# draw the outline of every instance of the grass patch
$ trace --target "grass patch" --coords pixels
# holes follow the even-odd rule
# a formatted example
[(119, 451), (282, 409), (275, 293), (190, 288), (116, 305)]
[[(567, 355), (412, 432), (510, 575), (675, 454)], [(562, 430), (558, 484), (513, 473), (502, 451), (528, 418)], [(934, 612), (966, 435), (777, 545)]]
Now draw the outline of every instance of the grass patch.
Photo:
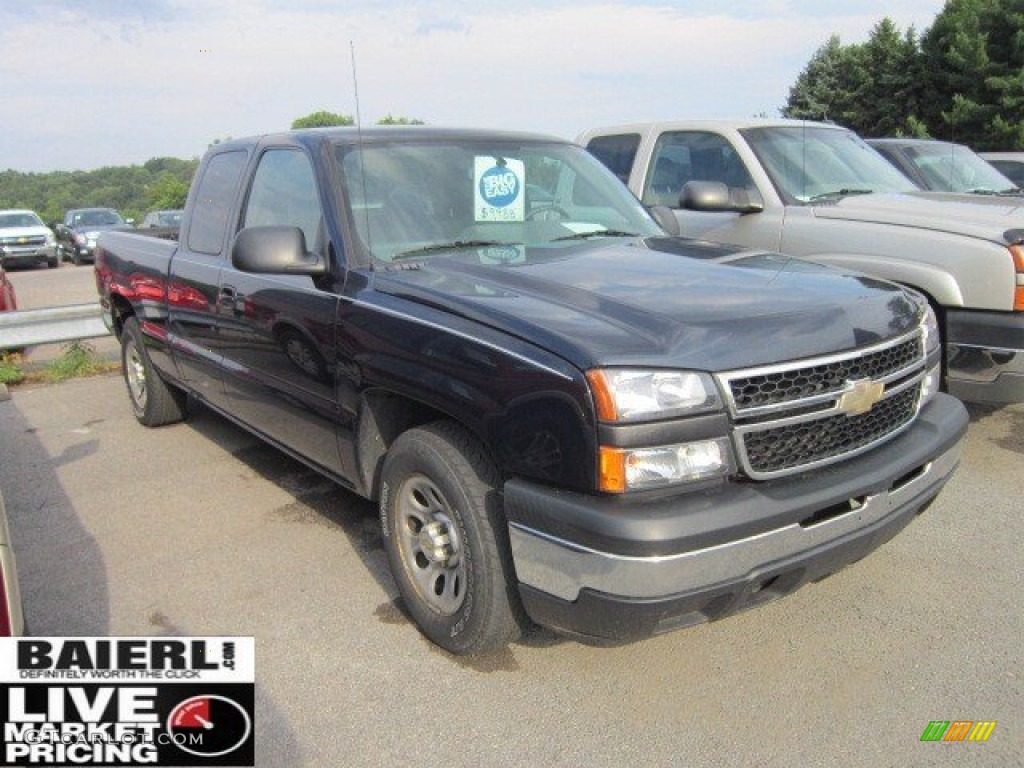
[(64, 346), (61, 356), (49, 363), (44, 373), (46, 380), (55, 383), (64, 381), (68, 379), (98, 374), (110, 370), (111, 366), (98, 355), (92, 345), (81, 341), (73, 341)]
[(0, 353), (0, 384), (7, 384), (11, 385), (20, 383), (24, 380), (25, 374), (21, 367), (22, 363), (21, 354), (16, 354)]

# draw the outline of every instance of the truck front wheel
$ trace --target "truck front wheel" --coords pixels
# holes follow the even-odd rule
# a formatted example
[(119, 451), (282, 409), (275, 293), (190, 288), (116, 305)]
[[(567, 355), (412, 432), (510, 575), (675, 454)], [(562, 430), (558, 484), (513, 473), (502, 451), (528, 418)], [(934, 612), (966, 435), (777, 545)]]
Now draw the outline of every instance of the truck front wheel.
[(380, 509), (383, 537), (392, 572), (407, 611), (430, 641), (455, 654), (478, 654), (499, 649), (518, 636), (523, 620), (517, 593), (506, 524), (501, 509), (497, 472), (479, 443), (455, 423), (439, 422), (404, 432), (390, 448), (383, 466)]
[(154, 367), (146, 351), (140, 326), (135, 316), (125, 319), (121, 336), (122, 346), (121, 355), (122, 369), (134, 413), (138, 421), (146, 426), (153, 427), (182, 420), (186, 414), (187, 398), (185, 393), (166, 383)]

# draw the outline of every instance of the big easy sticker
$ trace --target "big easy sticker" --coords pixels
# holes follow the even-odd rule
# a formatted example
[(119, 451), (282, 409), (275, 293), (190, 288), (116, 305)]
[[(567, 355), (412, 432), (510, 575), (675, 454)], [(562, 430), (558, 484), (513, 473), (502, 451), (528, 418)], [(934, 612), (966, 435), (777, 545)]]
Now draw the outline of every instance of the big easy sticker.
[(523, 222), (525, 217), (525, 187), (526, 175), (524, 162), (518, 159), (489, 156), (475, 156), (474, 161), (474, 206), (475, 222)]

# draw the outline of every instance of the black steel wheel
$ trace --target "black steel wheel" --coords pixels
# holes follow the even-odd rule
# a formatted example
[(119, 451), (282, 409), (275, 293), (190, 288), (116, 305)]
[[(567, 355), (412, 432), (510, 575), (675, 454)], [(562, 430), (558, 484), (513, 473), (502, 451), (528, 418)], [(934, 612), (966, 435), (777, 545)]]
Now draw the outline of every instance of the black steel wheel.
[(451, 422), (439, 422), (404, 432), (391, 447), (383, 466), (380, 509), (383, 536), (393, 576), (408, 612), (429, 640), (455, 654), (479, 654), (499, 649), (519, 636), (524, 620), (517, 593), (506, 524), (501, 510), (496, 469), (478, 442), (461, 427)]

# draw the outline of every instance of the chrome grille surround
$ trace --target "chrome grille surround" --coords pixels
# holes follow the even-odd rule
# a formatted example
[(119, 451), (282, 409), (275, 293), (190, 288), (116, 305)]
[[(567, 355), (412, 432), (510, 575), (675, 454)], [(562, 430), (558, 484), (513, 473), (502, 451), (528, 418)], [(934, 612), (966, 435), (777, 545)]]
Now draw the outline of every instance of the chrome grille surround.
[[(914, 329), (911, 333), (871, 346), (839, 354), (715, 374), (733, 422), (732, 438), (741, 470), (752, 479), (771, 479), (834, 463), (866, 451), (900, 433), (912, 423), (920, 406), (920, 390), (927, 368), (921, 329)], [(867, 380), (884, 385), (879, 399), (866, 413), (850, 414), (841, 406), (841, 399), (859, 383)]]

